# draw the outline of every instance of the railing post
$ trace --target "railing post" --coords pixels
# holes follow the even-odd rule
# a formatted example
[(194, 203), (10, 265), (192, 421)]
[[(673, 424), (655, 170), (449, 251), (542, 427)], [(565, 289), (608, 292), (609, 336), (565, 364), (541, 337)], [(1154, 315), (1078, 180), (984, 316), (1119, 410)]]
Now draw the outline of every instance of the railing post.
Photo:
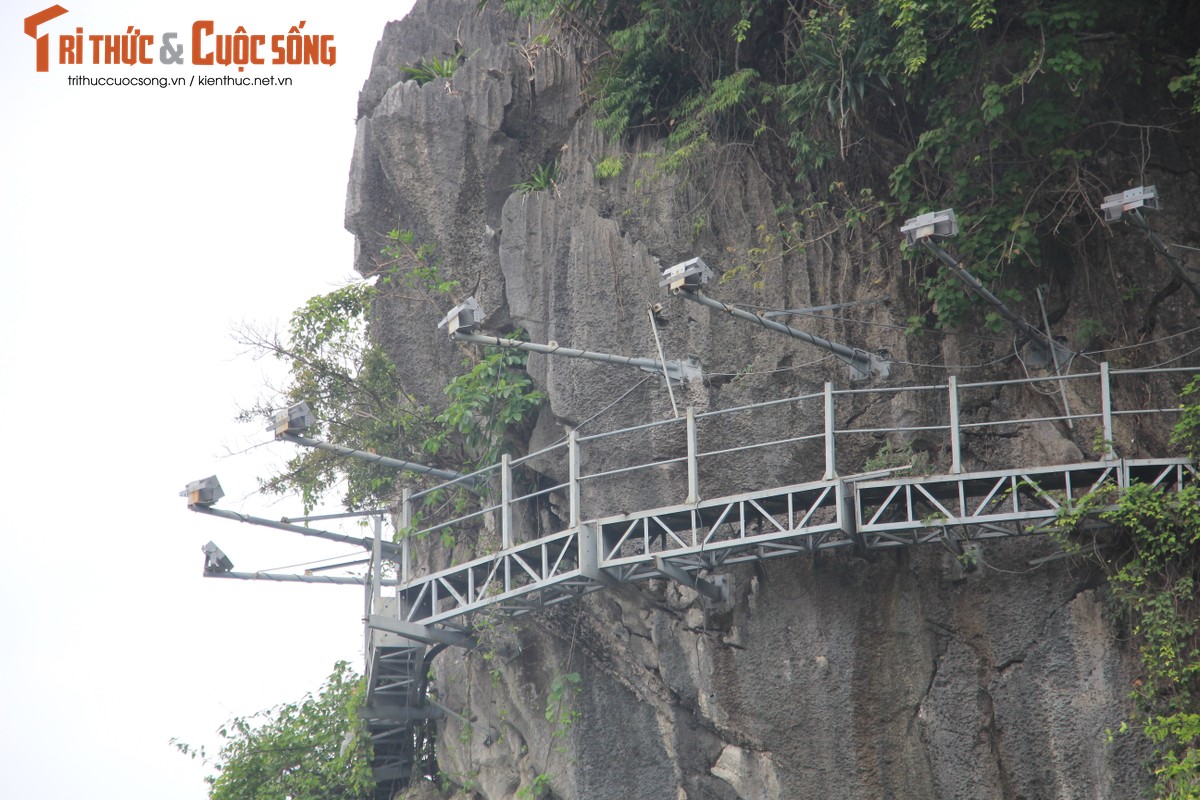
[(502, 549), (506, 550), (512, 546), (512, 522), (513, 518), (512, 503), (512, 492), (513, 494), (511, 460), (509, 454), (503, 454), (501, 458), (501, 493), (500, 522), (502, 545)]
[(834, 480), (837, 476), (835, 442), (835, 416), (833, 386), (832, 382), (826, 382), (824, 386), (825, 464), (825, 472), (822, 480)]
[(580, 504), (581, 500), (580, 483), (580, 458), (577, 431), (571, 430), (568, 436), (569, 486), (569, 527), (573, 529), (579, 525), (580, 519)]
[(689, 405), (686, 412), (687, 459), (688, 481), (688, 495), (685, 502), (690, 505), (697, 505), (700, 501), (698, 467), (697, 425), (694, 407)]
[[(374, 535), (372, 543), (372, 555), (368, 580), (366, 581), (364, 603), (364, 619), (369, 619), (372, 614), (379, 613), (381, 607), (382, 587), (382, 516), (375, 516), (374, 521)], [(371, 652), (372, 630), (369, 626), (364, 626), (364, 653), (369, 661)]]
[(401, 539), (401, 552), (400, 579), (402, 584), (406, 583), (411, 579), (410, 544), (412, 520), (412, 509), (411, 492), (410, 488), (404, 488), (402, 492), (401, 513), (401, 529), (403, 533)]
[(1105, 361), (1100, 364), (1101, 386), (1101, 410), (1104, 444), (1104, 461), (1116, 460), (1117, 456), (1113, 446), (1114, 441), (1109, 363)]
[(959, 411), (959, 397), (956, 376), (950, 375), (948, 379), (949, 425), (950, 444), (952, 459), (950, 470), (951, 474), (958, 474), (962, 473), (960, 424)]
[(372, 597), (368, 602), (368, 613), (374, 613), (373, 602), (379, 599), (382, 594), (382, 531), (383, 523), (382, 516), (375, 516), (374, 521), (374, 538), (372, 544), (372, 556), (369, 586), (369, 591)]

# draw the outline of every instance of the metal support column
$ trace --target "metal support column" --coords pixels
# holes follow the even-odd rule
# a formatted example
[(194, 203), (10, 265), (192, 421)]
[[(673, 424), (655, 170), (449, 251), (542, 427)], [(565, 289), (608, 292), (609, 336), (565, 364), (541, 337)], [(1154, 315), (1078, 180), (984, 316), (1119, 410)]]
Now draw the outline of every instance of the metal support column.
[(824, 480), (834, 480), (837, 476), (835, 442), (835, 428), (836, 418), (834, 404), (833, 386), (832, 382), (826, 382), (824, 386), (825, 464)]
[(509, 454), (502, 454), (500, 468), (501, 476), (501, 503), (500, 510), (501, 518), (500, 522), (502, 545), (502, 549), (506, 550), (512, 546), (512, 526), (513, 522), (512, 499), (513, 492), (511, 460)]
[(956, 376), (951, 375), (948, 379), (949, 427), (950, 442), (952, 461), (950, 470), (951, 474), (960, 474), (962, 470), (961, 449), (961, 437), (959, 411), (959, 396)]
[(694, 589), (705, 598), (717, 603), (722, 603), (726, 601), (729, 587), (709, 581), (691, 573), (663, 558), (659, 557), (654, 560), (656, 569), (666, 577), (680, 584)]
[(1104, 448), (1104, 461), (1112, 461), (1118, 459), (1114, 447), (1114, 440), (1112, 412), (1110, 369), (1109, 363), (1105, 361), (1100, 364), (1101, 394), (1101, 414), (1103, 430)]
[(580, 525), (580, 504), (581, 500), (580, 481), (580, 457), (577, 431), (571, 430), (568, 436), (569, 488), (569, 527), (576, 528)]
[(411, 566), (411, 554), (410, 539), (412, 524), (412, 511), (411, 490), (407, 487), (402, 490), (401, 513), (401, 562), (400, 566), (401, 578), (401, 583), (407, 583), (412, 577)]
[(687, 459), (688, 479), (688, 495), (685, 502), (689, 505), (697, 505), (700, 501), (698, 466), (698, 452), (697, 425), (694, 406), (688, 406), (686, 412)]

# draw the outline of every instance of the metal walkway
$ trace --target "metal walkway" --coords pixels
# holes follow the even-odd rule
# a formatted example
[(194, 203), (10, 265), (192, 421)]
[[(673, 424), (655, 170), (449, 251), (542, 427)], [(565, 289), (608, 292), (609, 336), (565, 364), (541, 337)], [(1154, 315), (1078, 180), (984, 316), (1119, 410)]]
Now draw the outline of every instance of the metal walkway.
[[(655, 578), (679, 580), (715, 601), (727, 596), (722, 577), (708, 574), (732, 564), (845, 547), (869, 551), (938, 542), (959, 549), (972, 542), (1045, 533), (1062, 513), (1091, 490), (1142, 483), (1174, 490), (1197, 477), (1196, 467), (1184, 457), (1120, 458), (1115, 438), (1141, 429), (1170, 430), (1178, 408), (1118, 408), (1113, 397), (1145, 396), (1133, 390), (1152, 373), (1182, 385), (1196, 369), (1110, 370), (1106, 364), (1094, 374), (986, 383), (839, 390), (827, 383), (822, 393), (705, 413), (589, 436), (572, 432), (564, 441), (519, 459), (507, 459), (470, 477), (493, 488), (463, 514), (422, 526), (417, 511), (428, 498), (442, 499), (457, 487), (456, 481), (404, 497), (395, 592), (385, 597), (381, 557), (373, 561), (372, 613), (367, 618), (368, 719), (375, 743), (377, 779), (384, 785), (409, 778), (415, 762), (420, 722), (446, 712), (422, 697), (430, 645), (470, 645), (470, 615), (482, 610), (516, 616), (615, 585)], [(1017, 438), (1031, 426), (1071, 426), (1078, 440), (1100, 441), (1100, 461), (1045, 466), (1000, 465), (987, 471), (964, 471), (964, 457), (990, 437)], [(949, 461), (946, 474), (912, 476), (894, 468), (840, 476), (836, 457), (841, 447), (879, 446), (893, 434), (920, 438)], [(960, 400), (986, 392), (991, 408), (1039, 389), (1044, 407), (1056, 407), (1046, 388), (1069, 384), (1074, 412), (1001, 420), (960, 412)], [(754, 475), (756, 464), (769, 464), (777, 475), (813, 470), (820, 476), (792, 484), (717, 494), (730, 474)], [(854, 427), (865, 408), (921, 409), (937, 422), (886, 428)], [(434, 570), (417, 555), (440, 551), (421, 544), (429, 537), (444, 537), (474, 554)], [(560, 529), (539, 536), (528, 531), (549, 507), (563, 512)], [(613, 453), (659, 454), (659, 459), (622, 464)], [(543, 487), (530, 477), (556, 473), (566, 473), (561, 483)], [(638, 497), (658, 500), (637, 511), (619, 509)], [(615, 447), (616, 437), (634, 437), (637, 447)], [(704, 450), (710, 439), (725, 446)]]

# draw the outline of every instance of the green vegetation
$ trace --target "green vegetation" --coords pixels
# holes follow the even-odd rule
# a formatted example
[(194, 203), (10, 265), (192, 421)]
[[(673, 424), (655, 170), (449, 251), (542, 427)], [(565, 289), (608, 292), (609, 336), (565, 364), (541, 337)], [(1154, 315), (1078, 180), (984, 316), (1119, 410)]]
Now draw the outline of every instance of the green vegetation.
[[(1068, 534), (1061, 538), (1066, 549), (1078, 553), (1098, 552), (1081, 544), (1078, 533), (1088, 517), (1098, 517), (1114, 526), (1120, 534), (1119, 547), (1104, 551), (1118, 555), (1092, 557), (1105, 568), (1114, 609), (1128, 620), (1140, 657), (1143, 673), (1133, 687), (1134, 716), (1120, 726), (1118, 733), (1142, 732), (1153, 744), (1155, 757), (1152, 766), (1156, 781), (1156, 797), (1162, 800), (1194, 800), (1200, 796), (1200, 597), (1200, 485), (1192, 483), (1175, 492), (1138, 484), (1123, 492), (1110, 488), (1092, 493), (1061, 519)], [(1194, 457), (1200, 450), (1200, 403), (1189, 402), (1172, 438)], [(1196, 379), (1184, 391), (1185, 398), (1193, 398), (1200, 389), (1200, 379)]]
[[(371, 332), (368, 325), (377, 303), (404, 300), (427, 303), (438, 311), (449, 306), (459, 283), (446, 277), (434, 246), (416, 242), (411, 231), (391, 231), (374, 282), (355, 283), (311, 299), (292, 316), (286, 338), (243, 330), (242, 341), (289, 364), (290, 378), (279, 399), (266, 400), (242, 412), (243, 420), (270, 419), (275, 407), (307, 401), (318, 422), (311, 436), (331, 443), (432, 466), (465, 471), (493, 463), (514, 447), (517, 433), (543, 398), (524, 371), (525, 355), (504, 349), (486, 349), (482, 355), (469, 354), (463, 361), (464, 371), (445, 386), (448, 404), (438, 412), (403, 391), (400, 371)], [(313, 508), (328, 491), (343, 488), (342, 502), (349, 510), (393, 505), (398, 494), (396, 470), (307, 448), (289, 459), (281, 473), (259, 481), (262, 491), (279, 495), (299, 493), (306, 510)], [(448, 501), (438, 494), (427, 499), (429, 509)], [(463, 488), (453, 499), (461, 504)]]
[[(551, 725), (551, 738), (560, 740), (568, 736), (581, 714), (576, 707), (574, 702), (581, 683), (581, 675), (577, 672), (557, 673), (552, 679), (544, 716)], [(516, 796), (520, 800), (539, 800), (547, 795), (551, 789), (551, 773), (542, 772), (535, 775), (529, 784), (524, 785), (517, 791)], [(565, 745), (560, 745), (556, 748), (561, 752), (565, 752)]]
[(437, 78), (452, 78), (458, 67), (465, 59), (461, 51), (445, 58), (432, 57), (420, 59), (416, 65), (400, 67), (401, 72), (410, 78), (416, 81), (419, 86), (423, 86)]
[[(955, 207), (962, 230), (955, 250), (978, 277), (1004, 299), (1019, 299), (1020, 271), (1040, 262), (1047, 239), (1077, 248), (1093, 228), (1099, 165), (1095, 156), (1117, 139), (1148, 141), (1151, 130), (1167, 129), (1200, 109), (1200, 36), (1181, 22), (1186, 8), (1171, 0), (1131, 4), (1113, 0), (824, 0), (691, 0), (584, 2), (577, 0), (505, 0), (515, 14), (546, 18), (596, 43), (599, 54), (588, 84), (600, 127), (616, 138), (635, 132), (653, 132), (667, 146), (661, 169), (684, 169), (721, 144), (737, 141), (780, 152), (798, 179), (815, 177), (836, 163), (838, 174), (874, 189), (881, 207), (902, 219), (932, 209)], [(954, 324), (967, 307), (967, 296), (953, 278), (923, 260), (916, 276), (936, 325)], [(1130, 98), (1154, 98), (1153, 102), (1128, 103)]]
[[(287, 703), (248, 717), (236, 717), (218, 731), (223, 743), (213, 765), (216, 774), (207, 777), (212, 800), (258, 800), (262, 798), (290, 798), (294, 800), (323, 800), (330, 798), (365, 800), (373, 796), (374, 784), (370, 765), (371, 751), (370, 739), (357, 711), (365, 696), (364, 682), (343, 662), (339, 662), (318, 693), (295, 703)], [(183, 754), (208, 761), (205, 750), (172, 740), (172, 744)]]
[(527, 195), (531, 193), (555, 189), (558, 172), (558, 162), (555, 160), (535, 168), (530, 177), (523, 181), (514, 184), (510, 187), (522, 195)]
[(624, 159), (619, 156), (609, 156), (596, 163), (594, 170), (595, 177), (602, 180), (618, 177), (623, 172), (624, 166)]

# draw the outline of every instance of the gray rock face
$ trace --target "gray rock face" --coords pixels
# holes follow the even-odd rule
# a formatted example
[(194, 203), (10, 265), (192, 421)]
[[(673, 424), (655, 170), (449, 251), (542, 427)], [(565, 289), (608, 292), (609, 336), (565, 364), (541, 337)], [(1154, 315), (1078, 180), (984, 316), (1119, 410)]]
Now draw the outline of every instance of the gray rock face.
[[(487, 645), (474, 655), (449, 651), (438, 657), (436, 687), (442, 702), (462, 715), (446, 720), (437, 746), (440, 769), (461, 795), (499, 800), (541, 786), (557, 798), (821, 798), (1124, 798), (1138, 796), (1148, 784), (1137, 743), (1104, 735), (1124, 718), (1135, 665), (1123, 632), (1104, 610), (1103, 581), (1062, 559), (1031, 567), (1030, 559), (1055, 552), (1050, 541), (1032, 540), (988, 545), (980, 569), (964, 577), (949, 552), (932, 545), (887, 557), (805, 556), (731, 570), (732, 607), (711, 608), (690, 590), (654, 582), (611, 590), (511, 622), (487, 621)], [(537, 40), (538, 28), (473, 2), (420, 2), (404, 21), (387, 25), (362, 94), (345, 221), (357, 238), (357, 269), (376, 272), (383, 234), (397, 227), (438, 245), (445, 275), (461, 283), (460, 298), (398, 298), (379, 310), (374, 330), (401, 368), (407, 392), (437, 408), (461, 357), (435, 324), (451, 304), (473, 293), (489, 313), (485, 328), (503, 333), (518, 325), (535, 341), (655, 358), (647, 305), (664, 303), (662, 341), (667, 358), (699, 357), (709, 380), (683, 388), (677, 401), (701, 411), (820, 391), (825, 380), (847, 385), (847, 368), (824, 352), (664, 294), (658, 283), (661, 268), (700, 254), (720, 273), (744, 275), (713, 288), (712, 294), (774, 309), (892, 298), (855, 309), (854, 320), (805, 320), (805, 330), (892, 357), (891, 385), (945, 380), (945, 365), (992, 364), (957, 372), (975, 381), (1022, 375), (1010, 338), (913, 338), (902, 333), (914, 293), (912, 270), (900, 263), (895, 229), (851, 229), (829, 210), (806, 220), (807, 247), (788, 247), (770, 233), (796, 219), (775, 209), (802, 201), (812, 187), (794, 184), (779, 166), (741, 146), (716, 147), (701, 168), (664, 174), (655, 159), (630, 155), (595, 131), (580, 80), (586, 52)], [(670, 397), (652, 375), (603, 364), (530, 356), (527, 370), (548, 397), (528, 446), (535, 451), (575, 428), (594, 433), (670, 417)], [(1092, 432), (1046, 423), (1034, 431), (967, 442), (966, 468), (1082, 460), (1095, 454)], [(705, 496), (819, 478), (820, 447), (806, 443), (767, 458), (731, 458), (702, 472)], [(1003, 418), (1021, 405), (1057, 413), (1059, 398), (1047, 392), (966, 389), (961, 406), (970, 420)], [(862, 397), (838, 412), (881, 428), (918, 427), (940, 409)], [(401, 66), (463, 53), (455, 76), (421, 85), (402, 79)], [(813, 425), (820, 403), (779, 410), (768, 423), (783, 432)], [(511, 186), (553, 160), (559, 164), (555, 188), (523, 195)], [(656, 487), (632, 481), (600, 499), (613, 505), (655, 501)], [(945, 466), (949, 454), (917, 433), (891, 437), (928, 456), (933, 470)], [(1118, 439), (1149, 452), (1161, 452), (1167, 432), (1120, 429)], [(884, 442), (882, 435), (838, 453), (847, 472), (859, 468)], [(712, 430), (714, 446), (742, 442), (762, 420)], [(678, 444), (648, 435), (625, 447), (667, 457)], [(1115, 302), (1100, 294), (1065, 317), (1065, 326)], [(620, 177), (598, 180), (594, 164), (609, 157), (625, 158)], [(555, 702), (553, 679), (572, 673), (582, 680)], [(558, 482), (567, 465), (549, 459), (537, 468)], [(1175, 299), (1162, 304), (1163, 319), (1185, 315)], [(658, 153), (654, 142), (638, 142), (634, 152)], [(1117, 392), (1160, 391), (1142, 385)]]

